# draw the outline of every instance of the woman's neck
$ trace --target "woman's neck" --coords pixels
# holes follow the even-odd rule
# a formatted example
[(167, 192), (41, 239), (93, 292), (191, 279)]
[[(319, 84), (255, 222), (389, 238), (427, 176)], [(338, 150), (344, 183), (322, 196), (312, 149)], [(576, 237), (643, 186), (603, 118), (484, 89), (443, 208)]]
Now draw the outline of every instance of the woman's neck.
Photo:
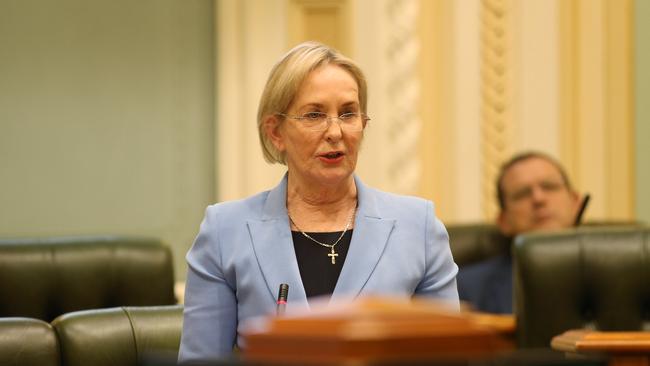
[(287, 208), (292, 219), (297, 226), (292, 225), (292, 230), (300, 230), (313, 232), (342, 231), (346, 225), (357, 206), (357, 192), (353, 177), (335, 186), (328, 186), (303, 184), (296, 180), (292, 180), (291, 174), (289, 174), (287, 193)]

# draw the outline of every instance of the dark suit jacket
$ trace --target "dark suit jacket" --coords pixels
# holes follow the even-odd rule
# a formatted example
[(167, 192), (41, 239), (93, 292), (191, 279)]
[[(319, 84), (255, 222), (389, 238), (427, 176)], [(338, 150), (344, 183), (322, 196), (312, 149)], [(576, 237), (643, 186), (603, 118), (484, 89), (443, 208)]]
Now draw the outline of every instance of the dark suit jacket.
[(509, 253), (492, 257), (484, 261), (461, 267), (457, 276), (457, 281), (459, 296), (460, 300), (468, 302), (472, 305), (473, 309), (484, 312), (505, 314), (512, 313), (513, 306), (512, 291), (512, 258)]

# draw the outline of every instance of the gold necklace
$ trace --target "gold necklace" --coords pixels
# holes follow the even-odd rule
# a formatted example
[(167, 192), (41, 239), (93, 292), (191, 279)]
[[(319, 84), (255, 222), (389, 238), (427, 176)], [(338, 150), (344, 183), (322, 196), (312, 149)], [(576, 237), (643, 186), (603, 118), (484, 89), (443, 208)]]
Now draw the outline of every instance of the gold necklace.
[(339, 243), (345, 234), (348, 230), (353, 220), (356, 209), (356, 204), (349, 218), (346, 225), (344, 230), (338, 238), (333, 244), (329, 244), (323, 243), (315, 239), (302, 230), (296, 223), (291, 216), (287, 210), (287, 212), (289, 219), (294, 226), (299, 230), (302, 235), (314, 242), (320, 245), (325, 247), (330, 248), (331, 252), (327, 256), (331, 258), (331, 264), (336, 264), (336, 258), (338, 255), (335, 250), (335, 246)]

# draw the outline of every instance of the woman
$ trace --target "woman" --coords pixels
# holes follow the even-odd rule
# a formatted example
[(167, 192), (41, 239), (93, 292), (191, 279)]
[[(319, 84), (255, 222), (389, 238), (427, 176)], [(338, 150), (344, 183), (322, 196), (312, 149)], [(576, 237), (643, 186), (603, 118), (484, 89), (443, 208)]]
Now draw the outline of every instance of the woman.
[(268, 162), (285, 164), (288, 172), (277, 187), (240, 201), (220, 203), (209, 207), (194, 244), (187, 256), (188, 265), (183, 332), (179, 358), (180, 362), (216, 359), (230, 354), (237, 339), (237, 329), (242, 321), (251, 317), (275, 312), (278, 289), (281, 283), (289, 284), (287, 312), (309, 306), (309, 298), (319, 295), (331, 295), (331, 300), (374, 294), (404, 296), (423, 295), (446, 299), (459, 306), (455, 278), (457, 269), (450, 252), (446, 230), (434, 214), (432, 203), (422, 199), (384, 193), (365, 186), (354, 173), (363, 132), (368, 122), (366, 82), (361, 70), (352, 61), (325, 45), (309, 42), (296, 46), (272, 69), (260, 102), (258, 113), (258, 131), (265, 158)]

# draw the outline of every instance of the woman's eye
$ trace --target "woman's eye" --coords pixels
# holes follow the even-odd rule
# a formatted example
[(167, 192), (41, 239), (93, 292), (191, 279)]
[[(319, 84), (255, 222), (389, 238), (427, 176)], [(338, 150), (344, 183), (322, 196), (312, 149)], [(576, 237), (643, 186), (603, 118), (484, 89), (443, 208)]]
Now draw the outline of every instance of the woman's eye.
[(344, 113), (339, 116), (339, 119), (343, 120), (347, 120), (355, 118), (357, 114), (352, 112), (347, 112), (349, 113)]
[(303, 117), (311, 120), (317, 120), (322, 118), (323, 113), (319, 112), (308, 112), (304, 114), (303, 113)]

